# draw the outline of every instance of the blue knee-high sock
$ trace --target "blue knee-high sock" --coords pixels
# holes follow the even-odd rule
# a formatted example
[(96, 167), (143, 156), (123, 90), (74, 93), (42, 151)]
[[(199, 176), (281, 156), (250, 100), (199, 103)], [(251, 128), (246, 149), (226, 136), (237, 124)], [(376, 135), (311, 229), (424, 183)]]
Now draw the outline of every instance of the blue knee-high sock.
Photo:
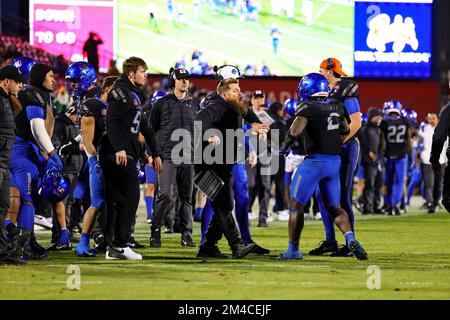
[(346, 240), (347, 245), (351, 243), (349, 242), (355, 241), (355, 237), (353, 232), (348, 232), (344, 234), (344, 236)]
[(214, 213), (212, 205), (210, 200), (208, 198), (205, 205), (203, 209), (201, 217), (201, 241), (200, 245), (203, 245), (206, 239), (206, 233), (211, 220)]
[(147, 219), (151, 219), (153, 212), (154, 197), (152, 196), (145, 196), (146, 207), (147, 213)]
[(235, 214), (241, 235), (243, 240), (249, 243), (253, 242), (250, 233), (249, 224), (248, 211), (249, 199), (248, 195), (238, 194), (235, 195), (236, 200), (235, 203)]
[(60, 239), (59, 240), (61, 244), (64, 244), (69, 242), (69, 238), (68, 233), (66, 228), (62, 229), (60, 229), (59, 235)]
[(26, 229), (30, 231), (33, 229), (34, 223), (35, 208), (32, 204), (22, 203), (20, 206), (17, 221), (18, 227)]
[(331, 243), (332, 243), (336, 242), (336, 239), (334, 225), (334, 221), (331, 215), (326, 208), (323, 202), (323, 198), (318, 190), (316, 193), (316, 198), (318, 202), (323, 224), (325, 229), (326, 238), (326, 242)]
[(194, 221), (201, 221), (201, 219), (203, 208), (196, 208), (195, 211), (194, 217)]
[(89, 247), (90, 241), (90, 234), (86, 233), (82, 233), (80, 239), (79, 245), (85, 247)]

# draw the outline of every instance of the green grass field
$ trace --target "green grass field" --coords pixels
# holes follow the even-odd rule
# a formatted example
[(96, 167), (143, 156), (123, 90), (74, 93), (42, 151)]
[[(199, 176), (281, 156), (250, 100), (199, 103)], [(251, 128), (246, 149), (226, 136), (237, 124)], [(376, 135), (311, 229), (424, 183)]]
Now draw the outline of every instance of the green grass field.
[[(208, 10), (206, 4), (197, 20), (194, 14), (193, 0), (175, 0), (176, 8), (182, 6), (187, 18), (185, 24), (169, 21), (165, 0), (152, 1), (160, 10), (157, 28), (150, 25), (147, 9), (148, 0), (119, 0), (117, 9), (118, 23), (118, 58), (123, 59), (135, 54), (147, 60), (150, 71), (154, 73), (167, 73), (169, 69), (181, 55), (185, 53), (189, 68), (192, 52), (197, 48), (203, 52), (210, 65), (227, 63), (238, 65), (242, 68), (250, 62), (261, 65), (262, 60), (266, 62), (274, 73), (285, 76), (296, 76), (317, 70), (321, 61), (328, 56), (338, 57), (349, 75), (353, 75), (353, 49), (354, 7), (329, 3), (325, 1), (314, 1), (314, 22), (312, 26), (306, 26), (301, 8), (302, 1), (296, 1), (295, 20), (289, 21), (283, 16), (277, 17), (272, 14), (270, 0), (262, 0), (262, 9), (258, 23), (246, 21), (241, 22), (238, 16)], [(270, 33), (271, 23), (277, 23), (282, 33), (280, 40), (280, 54), (276, 58), (272, 53), (272, 42)]]
[[(398, 217), (357, 215), (357, 236), (369, 254), (369, 260), (361, 262), (351, 258), (311, 257), (306, 254), (323, 238), (322, 222), (307, 221), (302, 237), (301, 247), (304, 257), (302, 261), (284, 262), (273, 261), (264, 256), (252, 256), (239, 260), (232, 259), (203, 261), (195, 258), (196, 249), (187, 249), (179, 247), (179, 234), (163, 235), (163, 247), (159, 249), (142, 249), (144, 260), (136, 262), (120, 261), (106, 261), (103, 256), (89, 259), (76, 257), (70, 252), (51, 253), (48, 261), (31, 262), (22, 267), (0, 266), (0, 299), (7, 299), (450, 299), (450, 250), (449, 245), (450, 215), (443, 212), (431, 215), (412, 208), (406, 215)], [(287, 247), (287, 222), (273, 222), (268, 229), (256, 228), (253, 220), (252, 231), (255, 241), (277, 253)], [(76, 265), (80, 267), (81, 290), (68, 290), (65, 283), (70, 275), (67, 271), (69, 265)], [(381, 288), (372, 290), (367, 289), (367, 268), (374, 265), (381, 269)], [(144, 220), (144, 208), (140, 208), (136, 239), (148, 243), (149, 230)], [(39, 232), (38, 237), (43, 244), (49, 244), (49, 232)], [(199, 241), (199, 223), (194, 224), (194, 240)], [(226, 243), (223, 239), (220, 244), (223, 252), (229, 254)]]

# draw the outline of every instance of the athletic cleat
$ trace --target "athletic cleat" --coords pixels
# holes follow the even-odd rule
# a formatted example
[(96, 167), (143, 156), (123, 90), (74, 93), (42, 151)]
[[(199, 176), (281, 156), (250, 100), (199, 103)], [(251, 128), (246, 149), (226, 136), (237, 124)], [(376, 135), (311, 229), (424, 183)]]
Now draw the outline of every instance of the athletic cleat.
[(272, 214), (268, 214), (268, 216), (266, 220), (268, 222), (273, 222), (274, 220), (273, 215)]
[(368, 260), (368, 256), (363, 247), (360, 245), (358, 241), (355, 240), (350, 242), (349, 247), (351, 251), (358, 260)]
[(268, 227), (267, 221), (263, 220), (260, 220), (257, 226), (257, 227), (266, 228)]
[(152, 223), (152, 219), (150, 218), (147, 219), (147, 224), (151, 225), (150, 224)]
[(215, 258), (222, 259), (227, 258), (227, 256), (221, 253), (217, 245), (216, 244), (214, 245), (206, 245), (200, 246), (199, 250), (196, 256), (199, 258)]
[(61, 243), (56, 243), (52, 244), (49, 248), (46, 249), (49, 251), (70, 251), (72, 250), (72, 246), (71, 242), (68, 242), (63, 244)]
[(87, 249), (84, 247), (83, 247), (78, 246), (80, 245), (76, 246), (74, 253), (79, 257), (96, 257), (97, 255), (97, 251), (94, 249), (87, 248)]
[(128, 244), (131, 248), (136, 249), (141, 249), (146, 247), (145, 245), (141, 244), (140, 243), (136, 241), (134, 237), (133, 236), (130, 240), (130, 242)]
[(330, 254), (330, 257), (351, 257), (353, 256), (353, 252), (345, 245), (343, 246), (342, 246), (335, 252)]
[(259, 255), (269, 254), (270, 252), (271, 251), (267, 249), (260, 246), (254, 242), (250, 242), (253, 243), (255, 245), (254, 249), (253, 249), (249, 252), (252, 253)]
[(309, 255), (318, 256), (318, 255), (322, 255), (326, 253), (333, 253), (338, 251), (338, 246), (337, 242), (330, 243), (326, 241), (321, 241), (319, 247), (316, 248), (310, 251), (309, 250)]
[(138, 253), (128, 246), (123, 248), (117, 247), (108, 246), (107, 248), (106, 255), (106, 260), (142, 260), (142, 255)]
[(50, 218), (48, 219), (40, 215), (35, 215), (34, 220), (34, 224), (39, 226), (45, 229), (50, 230), (52, 229), (52, 219)]
[(298, 251), (296, 252), (291, 253), (285, 252), (279, 254), (279, 255), (270, 257), (273, 260), (300, 260), (302, 259), (302, 255), (300, 251)]
[(256, 244), (255, 243), (251, 243), (247, 244), (242, 240), (239, 241), (239, 242), (232, 246), (232, 254), (233, 258), (238, 259), (242, 258), (249, 254), (256, 246)]
[(314, 220), (322, 220), (322, 217), (320, 212), (318, 212), (314, 214)]
[(181, 246), (184, 247), (196, 247), (196, 245), (195, 243), (192, 239), (190, 235), (185, 235), (187, 236), (183, 236), (181, 240)]

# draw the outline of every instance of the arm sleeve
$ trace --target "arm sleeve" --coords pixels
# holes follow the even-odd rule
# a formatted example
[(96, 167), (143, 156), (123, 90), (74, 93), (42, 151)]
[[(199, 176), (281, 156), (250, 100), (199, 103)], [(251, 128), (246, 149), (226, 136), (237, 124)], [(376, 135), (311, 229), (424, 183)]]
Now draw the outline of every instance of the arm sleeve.
[(359, 103), (357, 98), (353, 97), (349, 97), (344, 100), (345, 109), (346, 109), (349, 116), (353, 115), (352, 114), (360, 112), (360, 108)]
[(49, 153), (53, 150), (55, 149), (51, 141), (50, 137), (49, 137), (45, 128), (45, 123), (44, 119), (37, 118), (33, 118), (30, 122), (31, 129), (33, 136), (41, 149), (42, 150), (47, 153)]
[(127, 139), (128, 133), (124, 132), (122, 122), (125, 117), (126, 109), (127, 111), (126, 105), (119, 100), (115, 99), (109, 99), (108, 111), (106, 114), (106, 123), (107, 133), (110, 142), (115, 152), (126, 150), (128, 144)]
[(449, 124), (450, 118), (450, 104), (447, 104), (442, 110), (440, 114), (440, 118), (438, 123), (434, 131), (432, 142), (432, 146), (430, 160), (431, 164), (438, 163), (442, 149), (447, 138)]

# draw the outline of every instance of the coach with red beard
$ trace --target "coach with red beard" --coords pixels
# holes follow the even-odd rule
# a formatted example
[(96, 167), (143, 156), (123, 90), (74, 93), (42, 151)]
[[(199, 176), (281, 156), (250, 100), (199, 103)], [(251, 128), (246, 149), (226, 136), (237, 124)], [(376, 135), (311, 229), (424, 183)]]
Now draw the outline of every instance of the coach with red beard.
[[(243, 258), (255, 247), (254, 243), (247, 244), (241, 239), (232, 214), (233, 205), (232, 192), (232, 168), (236, 160), (237, 148), (236, 140), (226, 141), (226, 131), (240, 129), (242, 125), (242, 117), (249, 123), (250, 123), (254, 132), (268, 132), (269, 126), (262, 123), (245, 102), (241, 93), (238, 80), (230, 78), (221, 81), (218, 85), (215, 93), (208, 95), (205, 101), (205, 107), (196, 115), (196, 125), (201, 124), (202, 135), (206, 133), (205, 139), (211, 144), (221, 144), (224, 151), (223, 159), (218, 163), (206, 164), (203, 158), (201, 166), (196, 166), (196, 170), (210, 170), (225, 183), (212, 201), (214, 214), (207, 230), (205, 243), (201, 246), (197, 255), (199, 257), (211, 257), (220, 258), (224, 257), (217, 247), (217, 243), (224, 234), (232, 250), (233, 258)], [(227, 163), (225, 150), (231, 150), (227, 146), (235, 151), (231, 163)], [(217, 135), (212, 135), (208, 137), (207, 129), (215, 129), (220, 131), (222, 138)]]

